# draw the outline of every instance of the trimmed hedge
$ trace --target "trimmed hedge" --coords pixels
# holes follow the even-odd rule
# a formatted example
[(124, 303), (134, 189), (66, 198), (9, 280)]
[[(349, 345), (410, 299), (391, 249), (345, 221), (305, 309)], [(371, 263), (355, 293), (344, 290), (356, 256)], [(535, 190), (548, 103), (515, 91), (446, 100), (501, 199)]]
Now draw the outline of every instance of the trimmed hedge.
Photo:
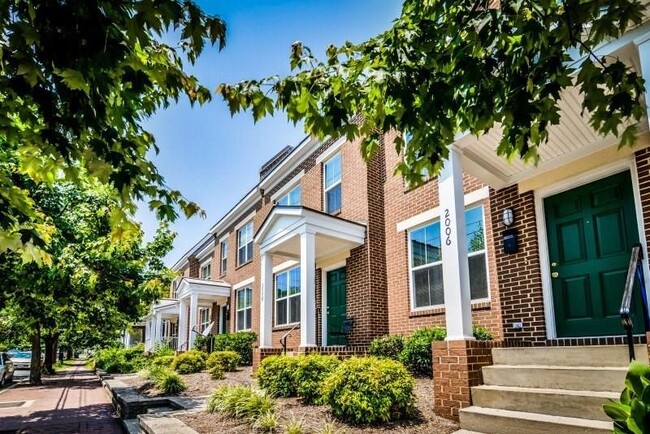
[(210, 369), (216, 365), (220, 365), (223, 370), (229, 372), (234, 372), (240, 363), (241, 359), (239, 354), (233, 351), (217, 351), (210, 354), (206, 362), (207, 369)]
[(252, 332), (238, 332), (234, 333), (228, 333), (215, 335), (214, 342), (213, 351), (233, 351), (239, 354), (242, 365), (251, 365), (252, 363), (253, 345), (257, 338), (256, 334)]
[(397, 360), (404, 348), (405, 338), (401, 335), (387, 335), (373, 339), (369, 347), (368, 352), (370, 355), (378, 357), (383, 357)]
[(270, 356), (263, 359), (259, 367), (255, 373), (259, 386), (264, 389), (273, 396), (280, 397), (285, 397), (296, 396), (297, 390), (294, 378), (294, 373), (297, 367), (298, 356), (292, 356), (280, 355), (278, 356)]
[(415, 381), (402, 364), (396, 361), (388, 359), (381, 359), (372, 357), (352, 357), (341, 362), (335, 370), (328, 376), (323, 385), (323, 401), (330, 405), (333, 415), (349, 422), (360, 424), (369, 424), (400, 419), (412, 415), (415, 407), (415, 399), (413, 391), (415, 385)]
[(206, 362), (201, 352), (197, 351), (189, 351), (178, 355), (173, 361), (171, 366), (173, 370), (181, 374), (187, 374), (196, 373), (202, 371), (206, 366)]
[(104, 370), (109, 373), (129, 373), (136, 372), (142, 369), (148, 364), (148, 360), (144, 353), (144, 346), (140, 345), (132, 348), (109, 348), (98, 351), (94, 357), (95, 367)]
[(403, 351), (399, 354), (399, 359), (409, 371), (415, 375), (422, 376), (432, 376), (432, 341), (443, 341), (446, 337), (446, 330), (440, 326), (435, 328), (424, 328), (416, 330), (411, 337), (406, 340)]
[(175, 356), (171, 355), (164, 355), (166, 356), (161, 356), (155, 357), (151, 360), (150, 365), (153, 367), (171, 367), (172, 364), (175, 358)]

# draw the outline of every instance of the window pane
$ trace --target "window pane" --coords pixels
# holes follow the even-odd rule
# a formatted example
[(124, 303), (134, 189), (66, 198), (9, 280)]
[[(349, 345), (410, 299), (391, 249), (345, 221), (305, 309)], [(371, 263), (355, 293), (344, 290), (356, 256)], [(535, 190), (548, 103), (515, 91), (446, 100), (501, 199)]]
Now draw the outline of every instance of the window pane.
[(488, 298), (488, 286), (485, 254), (479, 254), (469, 258), (470, 288), (471, 290), (471, 300)]
[(283, 300), (278, 300), (276, 303), (276, 324), (280, 325), (285, 324), (287, 324), (287, 299), (281, 299)]
[(289, 204), (295, 206), (297, 206), (301, 204), (301, 187), (299, 186), (295, 188), (289, 193)]
[(300, 268), (296, 268), (289, 271), (289, 295), (292, 295), (300, 293)]
[(237, 303), (236, 307), (238, 310), (244, 308), (245, 306), (245, 297), (244, 290), (241, 290), (237, 292)]
[(341, 209), (341, 183), (326, 192), (326, 202), (327, 206), (326, 212), (331, 213), (337, 211)]
[(244, 248), (240, 248), (238, 251), (238, 262), (240, 265), (245, 263), (246, 261), (246, 249)]
[(252, 290), (251, 288), (247, 288), (246, 290), (245, 288), (246, 298), (246, 305), (247, 307), (251, 307), (252, 305)]
[(289, 312), (290, 310), (290, 315), (289, 322), (294, 323), (299, 322), (300, 320), (300, 295), (296, 295), (298, 296), (291, 297), (289, 300), (290, 306)]
[(245, 311), (243, 310), (237, 312), (237, 330), (242, 330), (246, 328), (245, 321)]
[(466, 232), (467, 236), (468, 252), (475, 252), (484, 250), (485, 246), (483, 227), (483, 207), (481, 206), (466, 211), (465, 215), (466, 219)]
[(416, 308), (424, 307), (432, 305), (430, 296), (429, 287), (429, 278), (427, 269), (413, 271), (414, 304)]
[(246, 261), (250, 261), (252, 259), (253, 253), (253, 243), (251, 240), (246, 247)]
[(252, 308), (250, 308), (245, 311), (246, 323), (246, 329), (250, 329), (252, 326)]
[(429, 279), (430, 289), (431, 295), (432, 305), (439, 305), (444, 304), (444, 291), (443, 278), (442, 263), (433, 267), (429, 268)]
[(430, 225), (425, 228), (426, 248), (426, 253), (427, 263), (430, 263), (440, 261), (442, 257), (441, 250), (440, 223), (435, 223)]
[(325, 188), (327, 189), (340, 180), (341, 176), (341, 158), (339, 153), (325, 164)]
[(411, 232), (411, 244), (412, 266), (415, 267), (426, 264), (425, 232), (424, 228)]
[(287, 296), (287, 273), (283, 273), (276, 275), (276, 298), (283, 298)]

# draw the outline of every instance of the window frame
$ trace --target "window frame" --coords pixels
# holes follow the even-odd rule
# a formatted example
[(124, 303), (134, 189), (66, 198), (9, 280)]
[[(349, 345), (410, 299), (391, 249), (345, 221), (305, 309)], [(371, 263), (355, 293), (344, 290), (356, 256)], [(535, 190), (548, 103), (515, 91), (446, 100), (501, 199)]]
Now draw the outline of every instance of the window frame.
[[(203, 333), (211, 323), (211, 307), (199, 307), (198, 312), (198, 318), (197, 322), (199, 326), (199, 333)], [(204, 312), (207, 312), (207, 322), (203, 322), (203, 317), (202, 317)]]
[(228, 247), (228, 240), (229, 239), (225, 238), (221, 241), (220, 246), (220, 274), (221, 276), (225, 275), (227, 271)]
[[(252, 304), (253, 306), (252, 297), (252, 286), (245, 286), (235, 291), (235, 331), (250, 331), (252, 328)], [(249, 308), (251, 311), (250, 320), (251, 324), (244, 324), (248, 328), (239, 328), (240, 324), (239, 319), (239, 312), (248, 310)], [(239, 303), (239, 293), (243, 291), (250, 291), (250, 305), (245, 306), (240, 308)], [(244, 320), (248, 317), (244, 314)]]
[[(289, 189), (289, 190), (274, 202), (278, 206), (302, 206), (302, 191), (301, 184), (299, 183)], [(299, 190), (298, 203), (291, 203), (291, 196), (294, 191)], [(286, 197), (287, 203), (285, 204), (279, 203), (285, 199)]]
[[(253, 258), (253, 221), (251, 220), (239, 228), (236, 233), (237, 239), (237, 263), (238, 267), (252, 262)], [(250, 238), (248, 242), (244, 245), (240, 245), (241, 239), (240, 234), (245, 231), (250, 233)], [(248, 256), (248, 252), (246, 255), (246, 261), (240, 262), (240, 251), (244, 248), (247, 253), (249, 245), (250, 245), (250, 256)], [(250, 228), (250, 231), (247, 229)]]
[[(409, 285), (409, 290), (410, 306), (411, 312), (418, 312), (444, 308), (445, 303), (427, 306), (415, 307), (415, 292), (413, 275), (413, 271), (430, 268), (443, 263), (444, 259), (441, 252), (441, 260), (415, 267), (412, 266), (412, 255), (411, 234), (416, 231), (436, 223), (440, 224), (441, 220), (440, 215), (436, 218), (409, 228), (405, 231), (407, 240), (407, 269)], [(487, 289), (487, 297), (471, 299), (471, 304), (476, 304), (491, 301), (490, 275), (485, 218), (485, 207), (482, 202), (472, 204), (466, 205), (464, 211), (465, 213), (476, 208), (481, 208), (482, 226), (483, 238), (484, 242), (482, 250), (475, 252), (468, 252), (468, 263), (470, 257), (484, 254)], [(469, 240), (467, 240), (468, 244), (469, 247)]]
[[(342, 157), (341, 152), (338, 152), (333, 155), (323, 162), (323, 208), (325, 213), (330, 214), (337, 214), (341, 212), (342, 208), (342, 177), (343, 161)], [(340, 172), (338, 180), (328, 187), (327, 184), (327, 167), (337, 156), (339, 161), (340, 167)], [(340, 186), (340, 208), (329, 211), (328, 207), (328, 198), (327, 193), (338, 186)]]
[[(199, 275), (202, 280), (211, 280), (212, 273), (211, 270), (212, 259), (211, 259), (204, 261), (200, 266)], [(204, 270), (208, 269), (207, 277), (204, 276)]]
[[(274, 276), (274, 327), (281, 327), (291, 326), (300, 323), (300, 301), (298, 305), (299, 317), (298, 321), (290, 322), (291, 314), (290, 303), (290, 299), (297, 297), (299, 301), (302, 294), (301, 280), (301, 270), (299, 265), (278, 272)], [(297, 293), (293, 294), (289, 294), (290, 283), (290, 272), (295, 270), (298, 270), (298, 279), (299, 289)], [(278, 277), (284, 274), (287, 274), (287, 289), (286, 287), (287, 294), (283, 297), (278, 297), (278, 284), (277, 286)], [(287, 323), (278, 323), (278, 302), (286, 299), (286, 315)]]

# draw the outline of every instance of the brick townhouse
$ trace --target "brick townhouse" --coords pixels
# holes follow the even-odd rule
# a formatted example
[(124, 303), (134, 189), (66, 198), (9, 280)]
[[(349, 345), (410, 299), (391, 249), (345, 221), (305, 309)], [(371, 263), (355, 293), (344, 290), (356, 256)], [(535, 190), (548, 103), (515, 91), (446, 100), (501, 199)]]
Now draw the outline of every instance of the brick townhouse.
[[(619, 315), (628, 275), (633, 277), (631, 312), (635, 358), (647, 361), (646, 330), (642, 296), (650, 283), (646, 248), (650, 230), (650, 136), (647, 117), (639, 124), (636, 147), (618, 149), (618, 138), (595, 135), (581, 109), (582, 98), (577, 89), (568, 89), (561, 98), (562, 122), (551, 128), (549, 141), (541, 147), (539, 165), (506, 160), (495, 153), (501, 135), (498, 128), (479, 138), (466, 136), (455, 141), (441, 174), (414, 188), (391, 173), (401, 157), (393, 151), (394, 134), (386, 136), (378, 154), (368, 164), (361, 159), (358, 144), (339, 139), (320, 142), (312, 137), (278, 154), (260, 170), (260, 182), (173, 266), (183, 277), (176, 281), (170, 299), (161, 300), (146, 318), (148, 349), (158, 340), (173, 339), (181, 350), (191, 347), (197, 333), (251, 330), (258, 334), (257, 360), (265, 354), (279, 352), (281, 338), (289, 332), (287, 347), (293, 351), (359, 352), (377, 335), (408, 334), (423, 326), (445, 325), (449, 339), (433, 345), (435, 408), (440, 415), (461, 419), (462, 427), (472, 431), (506, 432), (537, 426), (542, 431), (572, 432), (586, 424), (597, 430), (612, 430), (599, 408), (609, 397), (616, 398), (622, 387), (629, 350)], [(620, 57), (643, 75), (650, 71), (650, 24), (646, 23), (597, 49), (599, 54)], [(472, 325), (486, 326), (496, 339), (481, 343), (472, 338)], [(642, 248), (637, 275), (628, 273), (635, 244)], [(552, 415), (557, 426), (545, 425)]]

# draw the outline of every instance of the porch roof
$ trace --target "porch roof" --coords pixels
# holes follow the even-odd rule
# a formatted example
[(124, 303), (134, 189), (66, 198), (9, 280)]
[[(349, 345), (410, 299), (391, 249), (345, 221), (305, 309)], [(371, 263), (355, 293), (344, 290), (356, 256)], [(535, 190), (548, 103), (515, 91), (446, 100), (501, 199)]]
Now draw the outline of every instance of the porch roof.
[(182, 277), (177, 290), (177, 298), (180, 300), (196, 295), (201, 299), (205, 299), (213, 301), (226, 301), (226, 299), (230, 297), (231, 289), (231, 285), (222, 280), (206, 280), (195, 278)]
[[(521, 159), (515, 158), (511, 161), (497, 154), (496, 150), (502, 137), (502, 129), (497, 125), (487, 134), (478, 137), (467, 135), (459, 138), (454, 144), (463, 152), (463, 169), (494, 188), (501, 188), (533, 178), (608, 149), (616, 149), (619, 139), (613, 135), (604, 137), (596, 133), (589, 124), (588, 113), (582, 113), (582, 103), (584, 98), (575, 86), (562, 93), (560, 105), (561, 124), (549, 127), (549, 141), (539, 146), (540, 161), (537, 165), (524, 163)], [(639, 72), (641, 60), (635, 42), (631, 39), (626, 44), (612, 43), (611, 51), (604, 47), (600, 50), (605, 54), (618, 57)], [(650, 134), (648, 134), (648, 120), (645, 116), (638, 126), (637, 149), (650, 145)]]
[(364, 224), (337, 217), (302, 206), (276, 206), (271, 211), (264, 221), (254, 238), (255, 243), (259, 244), (261, 254), (269, 253), (295, 259), (300, 258), (300, 235), (306, 232), (316, 234), (316, 260), (327, 258), (361, 245), (365, 242), (366, 227)]

